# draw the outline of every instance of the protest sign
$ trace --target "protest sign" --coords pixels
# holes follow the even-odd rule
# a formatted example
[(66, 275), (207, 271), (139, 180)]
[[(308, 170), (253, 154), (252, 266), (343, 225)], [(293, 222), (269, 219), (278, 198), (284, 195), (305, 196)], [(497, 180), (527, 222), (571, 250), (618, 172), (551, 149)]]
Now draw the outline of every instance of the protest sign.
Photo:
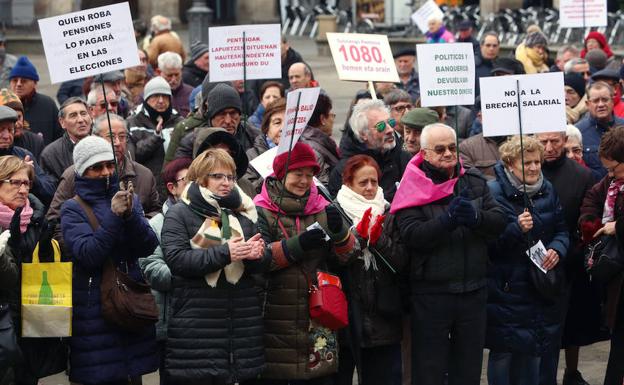
[(277, 154), (278, 147), (274, 147), (257, 156), (248, 163), (259, 173), (261, 177), (265, 179), (273, 173), (273, 161)]
[[(209, 28), (210, 82), (242, 80), (281, 78), (281, 37), (279, 24), (260, 24), (256, 25), (241, 25)], [(243, 44), (243, 33), (245, 37), (245, 44)]]
[(287, 95), (285, 122), (281, 132), (277, 155), (289, 151), (291, 140), (293, 148), (306, 126), (315, 108), (320, 90), (319, 86), (312, 88), (303, 88), (290, 91)]
[[(520, 123), (518, 109), (520, 109), (523, 134), (566, 130), (566, 120), (563, 72), (550, 73), (508, 76), (486, 77), (480, 79), (481, 101), (481, 107), (484, 136), (520, 135)], [(517, 80), (519, 81), (520, 94), (520, 103), (518, 103)]]
[(386, 35), (364, 34), (334, 33), (327, 33), (327, 38), (338, 75), (340, 80), (363, 81), (400, 82), (389, 43)]
[(46, 18), (38, 21), (51, 81), (54, 83), (83, 78), (115, 70), (119, 70), (139, 65), (138, 52), (130, 10), (127, 2)]
[(411, 17), (413, 22), (416, 24), (423, 34), (428, 31), (428, 19), (433, 15), (437, 16), (441, 20), (443, 19), (444, 15), (438, 5), (432, 0), (427, 0)]
[(417, 51), (421, 102), (423, 107), (435, 106), (474, 105), (475, 65), (473, 47), (471, 43), (447, 43), (445, 44), (417, 44)]
[(559, 23), (562, 28), (574, 28), (597, 27), (602, 27), (607, 26), (607, 0), (560, 0), (560, 16)]

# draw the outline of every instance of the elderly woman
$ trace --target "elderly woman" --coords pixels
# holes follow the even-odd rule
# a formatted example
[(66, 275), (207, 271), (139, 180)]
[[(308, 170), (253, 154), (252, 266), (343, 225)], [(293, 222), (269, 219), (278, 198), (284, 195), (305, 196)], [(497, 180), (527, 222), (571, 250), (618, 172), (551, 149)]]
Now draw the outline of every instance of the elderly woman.
[(310, 286), (316, 283), (316, 270), (328, 270), (330, 263), (347, 262), (351, 254), (355, 241), (336, 208), (332, 207), (319, 193), (312, 179), (320, 170), (313, 151), (307, 144), (299, 142), (293, 148), (289, 157), (288, 153), (279, 154), (273, 161), (274, 175), (268, 177), (264, 182), (261, 193), (254, 200), (259, 212), (259, 228), (271, 254), (271, 271), (267, 276), (264, 320), (267, 368), (262, 375), (264, 383), (274, 385), (286, 385), (295, 379), (297, 384), (320, 384), (331, 383), (331, 376), (338, 368), (338, 346), (335, 332), (321, 325), (317, 320), (310, 317), (308, 294)]
[(428, 26), (428, 30), (425, 34), (427, 43), (451, 43), (456, 42), (452, 32), (448, 31), (443, 24), (442, 18), (436, 15), (432, 15), (427, 19)]
[(566, 139), (565, 148), (567, 157), (574, 160), (578, 163), (586, 167), (586, 165), (583, 159), (583, 148), (582, 135), (579, 129), (575, 125), (568, 124), (566, 130)]
[(236, 185), (236, 166), (231, 156), (223, 149), (208, 149), (200, 154), (191, 164), (186, 175), (187, 184), (178, 202), (167, 211), (162, 229), (161, 237), (165, 260), (172, 274), (171, 303), (166, 345), (165, 374), (168, 382), (186, 384), (232, 384), (257, 377), (264, 369), (264, 353), (261, 303), (251, 274), (262, 272), (269, 266), (269, 259), (264, 257), (264, 244), (256, 230), (257, 214), (253, 201)]
[[(257, 136), (252, 147), (246, 151), (247, 156), (250, 161), (262, 154), (266, 151), (278, 145), (280, 138), (282, 129), (285, 123), (286, 100), (283, 97), (268, 104), (267, 108), (263, 116), (261, 127), (262, 134)], [(257, 171), (251, 165), (244, 177), (251, 182), (256, 189), (257, 193), (260, 193), (263, 181), (263, 179)]]
[[(609, 173), (587, 193), (583, 202), (579, 223), (583, 240), (588, 242), (602, 235), (615, 236), (621, 247), (623, 246), (624, 230), (624, 126), (618, 126), (606, 132), (602, 138), (599, 149), (599, 154), (602, 164)], [(607, 324), (611, 330), (611, 347), (604, 385), (620, 385), (624, 380), (624, 272), (620, 272), (607, 284), (607, 299), (605, 307), (607, 320)]]
[(518, 384), (535, 385), (539, 383), (540, 358), (561, 336), (561, 311), (559, 304), (551, 302), (538, 292), (531, 279), (529, 269), (537, 268), (525, 253), (540, 240), (547, 251), (541, 267), (546, 270), (553, 269), (566, 254), (569, 242), (567, 229), (558, 197), (552, 185), (543, 176), (541, 169), (543, 158), (543, 145), (534, 137), (523, 137), (523, 147), (519, 135), (511, 138), (500, 146), (501, 162), (495, 166), (496, 179), (488, 182), (490, 190), (507, 215), (507, 226), (499, 237), (490, 247), (491, 264), (488, 274), (488, 292), (486, 346), (490, 351), (488, 366), (488, 384), (493, 385), (506, 385), (514, 381)]
[(550, 71), (546, 61), (548, 55), (546, 47), (548, 42), (546, 37), (541, 31), (536, 31), (528, 34), (523, 43), (519, 44), (515, 52), (515, 58), (522, 63), (526, 74), (541, 73)]
[(106, 320), (102, 313), (101, 288), (105, 265), (111, 263), (118, 269), (127, 273), (130, 278), (139, 282), (143, 281), (138, 259), (149, 256), (158, 244), (158, 239), (143, 215), (143, 210), (138, 197), (129, 190), (119, 190), (116, 175), (111, 144), (101, 137), (90, 136), (83, 139), (74, 147), (73, 156), (76, 174), (75, 181), (75, 198), (66, 200), (61, 209), (61, 228), (66, 246), (71, 253), (74, 265), (73, 282), (73, 313), (69, 381), (85, 384), (128, 384), (128, 378), (136, 378), (159, 368), (156, 350), (155, 329), (152, 324), (134, 332), (125, 331)]
[[(357, 364), (360, 383), (364, 385), (386, 384), (391, 385), (401, 385), (401, 306), (399, 294), (397, 271), (403, 268), (398, 255), (394, 255), (389, 236), (384, 230), (384, 216), (391, 205), (384, 199), (383, 190), (379, 185), (381, 171), (377, 163), (372, 157), (365, 155), (355, 155), (347, 161), (342, 176), (343, 184), (337, 195), (336, 200), (353, 225), (354, 234), (358, 240), (358, 257), (346, 269), (344, 283), (349, 303), (350, 324), (348, 333), (352, 344), (341, 348), (341, 358), (339, 366), (339, 384), (352, 385), (353, 366)], [(347, 354), (360, 360), (346, 359)], [(377, 255), (371, 253), (370, 247), (374, 247)]]
[(277, 100), (285, 97), (284, 89), (282, 84), (277, 81), (267, 81), (262, 84), (260, 91), (260, 103), (252, 115), (249, 117), (248, 122), (254, 126), (260, 128), (262, 123), (264, 114), (268, 106), (273, 102)]

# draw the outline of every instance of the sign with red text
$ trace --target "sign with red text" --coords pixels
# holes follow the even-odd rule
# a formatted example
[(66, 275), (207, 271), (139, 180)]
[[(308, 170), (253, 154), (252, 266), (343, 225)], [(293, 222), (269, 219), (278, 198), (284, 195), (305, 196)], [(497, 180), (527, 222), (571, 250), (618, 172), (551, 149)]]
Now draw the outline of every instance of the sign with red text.
[[(480, 89), (483, 136), (493, 136), (516, 135), (520, 134), (520, 118), (522, 123), (522, 134), (559, 131), (566, 131), (566, 117), (563, 72), (558, 72), (537, 74), (489, 77), (480, 78)], [(519, 80), (519, 99), (517, 90), (518, 85)]]
[(441, 20), (443, 19), (444, 15), (439, 6), (432, 0), (428, 0), (415, 12), (411, 16), (412, 21), (416, 24), (422, 33), (425, 34), (428, 30), (428, 20), (431, 16), (435, 16)]
[(559, 23), (562, 28), (602, 27), (607, 26), (607, 0), (560, 0), (559, 5), (560, 18)]
[[(241, 25), (209, 28), (209, 38), (210, 82), (241, 80), (245, 77), (247, 80), (281, 78), (281, 37), (279, 24), (259, 24), (257, 25)], [(243, 46), (243, 35), (245, 43)]]
[(51, 81), (55, 83), (92, 76), (103, 73), (140, 65), (132, 20), (128, 3), (126, 2), (66, 14), (38, 20), (39, 27)]
[(367, 34), (327, 33), (327, 38), (338, 75), (340, 80), (359, 81), (399, 82), (399, 78), (389, 44), (387, 36), (383, 35)]
[(473, 47), (471, 43), (445, 43), (443, 44), (420, 44), (416, 45), (419, 74), (420, 94), (422, 107), (437, 106), (474, 105), (475, 65)]
[(303, 131), (306, 127), (309, 120), (314, 110), (320, 91), (318, 86), (313, 88), (304, 88), (293, 90), (288, 92), (287, 97), (285, 120), (282, 130), (278, 147), (277, 155), (286, 152), (296, 144)]

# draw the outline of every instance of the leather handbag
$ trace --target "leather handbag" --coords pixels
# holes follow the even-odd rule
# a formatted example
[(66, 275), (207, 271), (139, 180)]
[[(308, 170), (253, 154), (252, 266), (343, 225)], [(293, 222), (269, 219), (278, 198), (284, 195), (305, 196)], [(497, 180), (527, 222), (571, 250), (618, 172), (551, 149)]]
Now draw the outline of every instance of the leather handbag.
[(563, 265), (560, 261), (553, 269), (549, 270), (545, 273), (531, 262), (529, 262), (529, 272), (530, 278), (534, 287), (543, 298), (554, 303), (563, 297), (562, 296), (566, 288), (566, 279)]
[(309, 292), (309, 303), (310, 317), (331, 330), (337, 330), (348, 326), (348, 311), (347, 300), (342, 288), (341, 282), (339, 277), (325, 272), (317, 271), (317, 284), (310, 285)]
[[(108, 322), (125, 331), (136, 332), (156, 323), (159, 316), (158, 310), (154, 296), (149, 285), (143, 282), (137, 282), (126, 273), (118, 269), (110, 258), (104, 263), (100, 290), (101, 294), (101, 305), (102, 317)], [(94, 231), (100, 226), (92, 210), (79, 196), (73, 197), (82, 207)]]
[(21, 352), (17, 343), (17, 339), (11, 314), (8, 304), (0, 304), (0, 374), (2, 370), (12, 366), (20, 360), (21, 356)]
[(585, 261), (585, 268), (591, 279), (595, 279), (603, 283), (607, 283), (624, 269), (624, 260), (622, 251), (615, 236), (607, 235), (602, 235), (591, 243), (586, 249), (584, 263)]

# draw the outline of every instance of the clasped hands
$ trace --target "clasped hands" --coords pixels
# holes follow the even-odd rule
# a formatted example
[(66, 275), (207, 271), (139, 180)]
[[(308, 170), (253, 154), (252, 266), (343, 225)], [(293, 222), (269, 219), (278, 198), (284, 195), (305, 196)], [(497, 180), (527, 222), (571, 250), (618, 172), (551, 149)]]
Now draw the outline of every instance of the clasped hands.
[(242, 260), (255, 260), (259, 259), (264, 255), (265, 243), (260, 234), (259, 233), (245, 241), (243, 237), (234, 237), (227, 241), (228, 249), (229, 247), (230, 257), (232, 262)]

